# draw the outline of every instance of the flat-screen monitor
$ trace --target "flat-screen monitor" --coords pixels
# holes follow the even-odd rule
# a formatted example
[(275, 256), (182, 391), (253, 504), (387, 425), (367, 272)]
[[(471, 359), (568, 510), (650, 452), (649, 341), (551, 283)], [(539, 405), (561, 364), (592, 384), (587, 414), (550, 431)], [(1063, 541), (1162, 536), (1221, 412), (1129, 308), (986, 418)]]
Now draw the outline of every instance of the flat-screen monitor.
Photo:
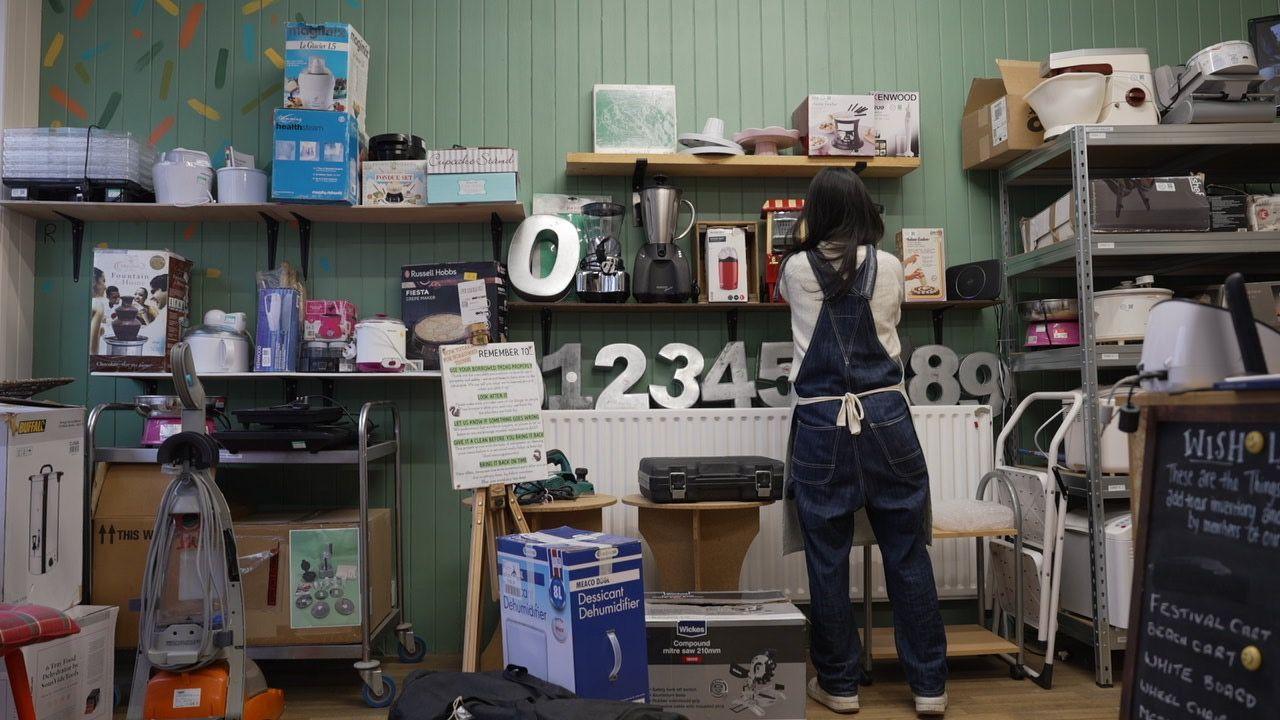
[(1249, 39), (1253, 46), (1260, 73), (1265, 80), (1262, 87), (1263, 92), (1275, 92), (1280, 90), (1280, 15), (1273, 15), (1249, 20)]

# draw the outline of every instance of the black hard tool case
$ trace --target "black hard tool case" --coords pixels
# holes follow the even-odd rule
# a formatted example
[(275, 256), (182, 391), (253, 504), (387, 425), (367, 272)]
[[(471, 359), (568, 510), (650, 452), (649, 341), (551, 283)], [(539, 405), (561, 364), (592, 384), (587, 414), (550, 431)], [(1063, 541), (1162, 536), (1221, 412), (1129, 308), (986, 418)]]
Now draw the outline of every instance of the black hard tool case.
[(761, 456), (725, 456), (721, 457), (658, 457), (641, 459), (638, 475), (641, 492), (645, 498), (658, 503), (685, 503), (715, 501), (763, 501), (782, 499), (784, 466), (781, 461)]

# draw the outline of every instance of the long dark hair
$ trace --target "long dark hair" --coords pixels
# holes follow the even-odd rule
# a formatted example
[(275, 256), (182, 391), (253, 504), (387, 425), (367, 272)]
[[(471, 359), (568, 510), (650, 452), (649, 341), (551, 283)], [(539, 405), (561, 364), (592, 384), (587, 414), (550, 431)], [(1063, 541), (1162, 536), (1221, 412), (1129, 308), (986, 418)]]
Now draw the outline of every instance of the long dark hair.
[(858, 246), (867, 245), (872, 252), (884, 234), (884, 225), (878, 208), (860, 177), (848, 168), (825, 168), (818, 173), (810, 183), (801, 217), (802, 238), (789, 255), (809, 250), (817, 250), (823, 241), (836, 240), (846, 242), (838, 271), (840, 283), (828, 299), (843, 297), (852, 289), (858, 262)]

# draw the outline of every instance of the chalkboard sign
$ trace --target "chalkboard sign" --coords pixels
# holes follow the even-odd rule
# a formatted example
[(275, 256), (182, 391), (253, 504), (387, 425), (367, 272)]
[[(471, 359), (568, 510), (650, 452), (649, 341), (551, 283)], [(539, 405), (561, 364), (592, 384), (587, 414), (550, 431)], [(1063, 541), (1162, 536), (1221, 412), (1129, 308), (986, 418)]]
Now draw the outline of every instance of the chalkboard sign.
[(1280, 412), (1276, 406), (1154, 406), (1148, 412), (1135, 562), (1135, 576), (1122, 700), (1122, 718), (1133, 720), (1227, 720), (1280, 717), (1276, 702), (1280, 676)]

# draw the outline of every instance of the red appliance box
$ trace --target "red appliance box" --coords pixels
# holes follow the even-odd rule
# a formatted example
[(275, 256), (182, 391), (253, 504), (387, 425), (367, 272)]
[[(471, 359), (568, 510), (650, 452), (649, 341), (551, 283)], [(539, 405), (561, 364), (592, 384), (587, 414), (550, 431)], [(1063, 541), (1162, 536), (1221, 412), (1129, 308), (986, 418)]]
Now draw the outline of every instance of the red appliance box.
[(346, 300), (326, 300), (317, 299), (305, 301), (304, 314), (303, 341), (325, 340), (332, 341), (348, 340), (352, 338), (358, 314), (356, 304)]

